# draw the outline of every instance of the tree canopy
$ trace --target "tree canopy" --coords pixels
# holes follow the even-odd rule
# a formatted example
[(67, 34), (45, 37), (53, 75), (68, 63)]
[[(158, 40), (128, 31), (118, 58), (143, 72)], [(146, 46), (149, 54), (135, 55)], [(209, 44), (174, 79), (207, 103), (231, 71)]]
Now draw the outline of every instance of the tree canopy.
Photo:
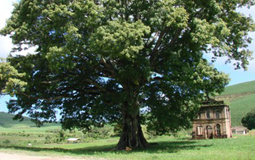
[(14, 67), (10, 65), (10, 63), (5, 61), (4, 59), (0, 59), (0, 96), (3, 95), (9, 95), (13, 96), (19, 92), (22, 92), (26, 83), (27, 82), (22, 81), (20, 78), (24, 76), (24, 73), (19, 73)]
[(183, 128), (189, 127), (192, 119), (196, 114), (200, 102), (207, 96), (222, 92), (229, 79), (225, 74), (216, 70), (202, 55), (207, 54), (212, 54), (215, 60), (219, 57), (228, 56), (228, 61), (235, 60), (235, 67), (246, 69), (252, 54), (247, 48), (252, 39), (247, 34), (255, 29), (252, 17), (246, 17), (235, 10), (239, 7), (249, 7), (255, 3), (251, 0), (202, 0), (198, 1), (192, 0), (73, 0), (22, 0), (16, 4), (11, 17), (0, 33), (4, 35), (10, 35), (15, 45), (14, 51), (25, 49), (24, 45), (37, 47), (36, 53), (31, 55), (9, 57), (8, 60), (14, 68), (26, 75), (19, 79), (27, 83), (23, 91), (16, 94), (17, 100), (9, 103), (8, 107), (10, 112), (17, 113), (18, 119), (23, 113), (29, 114), (39, 125), (43, 122), (56, 120), (55, 112), (60, 112), (63, 127), (69, 129), (75, 127), (88, 128), (92, 125), (107, 123), (122, 123), (122, 134), (116, 149), (125, 149), (125, 147), (147, 147), (148, 144), (142, 133), (141, 124), (145, 124), (150, 130), (154, 130), (159, 134), (173, 132)]
[(254, 109), (248, 113), (243, 117), (241, 121), (243, 125), (244, 126), (248, 128), (250, 130), (255, 129), (255, 110)]

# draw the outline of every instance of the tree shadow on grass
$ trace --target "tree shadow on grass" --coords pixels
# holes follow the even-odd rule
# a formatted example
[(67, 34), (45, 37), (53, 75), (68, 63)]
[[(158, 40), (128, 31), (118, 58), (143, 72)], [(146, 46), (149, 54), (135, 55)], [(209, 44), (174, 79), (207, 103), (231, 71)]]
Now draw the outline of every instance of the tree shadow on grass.
[(139, 149), (134, 151), (136, 152), (140, 152), (140, 151), (144, 152), (153, 153), (176, 153), (183, 150), (200, 150), (202, 148), (209, 147), (213, 145), (202, 145), (194, 141), (187, 141), (183, 140), (185, 141), (177, 141), (163, 142), (159, 142), (156, 144), (151, 145), (149, 148), (145, 149)]
[(195, 141), (171, 141), (167, 142), (163, 142), (151, 143), (149, 148), (136, 149), (131, 151), (120, 151), (114, 150), (114, 149), (116, 145), (115, 144), (107, 145), (95, 146), (91, 146), (80, 148), (73, 149), (57, 148), (37, 147), (12, 146), (8, 146), (0, 145), (0, 150), (1, 148), (8, 149), (13, 149), (29, 151), (36, 152), (46, 151), (53, 152), (65, 153), (70, 154), (81, 155), (98, 155), (106, 153), (121, 154), (129, 154), (134, 152), (137, 153), (141, 152), (144, 153), (152, 153), (150, 154), (157, 153), (176, 153), (182, 150), (200, 150), (201, 148), (213, 146), (211, 145), (201, 145), (199, 144)]

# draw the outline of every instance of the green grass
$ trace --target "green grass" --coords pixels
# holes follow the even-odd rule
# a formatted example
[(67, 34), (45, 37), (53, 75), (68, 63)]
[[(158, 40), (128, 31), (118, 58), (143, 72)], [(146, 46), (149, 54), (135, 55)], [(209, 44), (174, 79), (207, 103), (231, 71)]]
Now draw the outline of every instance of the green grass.
[(249, 81), (251, 82), (247, 82), (234, 85), (226, 87), (224, 92), (220, 95), (224, 95), (237, 94), (251, 92), (255, 92), (255, 81)]
[(57, 144), (36, 144), (31, 147), (27, 147), (26, 145), (18, 145), (13, 143), (6, 145), (0, 144), (0, 150), (1, 152), (29, 154), (31, 155), (62, 156), (73, 156), (79, 158), (91, 158), (95, 159), (100, 158), (113, 159), (124, 160), (128, 159), (135, 160), (143, 160), (158, 159), (162, 160), (173, 159), (185, 159), (189, 160), (210, 159), (251, 159), (255, 159), (255, 154), (254, 150), (255, 146), (255, 136), (251, 135), (242, 136), (240, 135), (234, 137), (236, 138), (228, 139), (222, 139), (200, 140), (192, 140), (185, 138), (177, 138), (169, 136), (160, 137), (149, 142), (157, 143), (157, 145), (151, 145), (151, 147), (146, 149), (141, 149), (130, 151), (116, 151), (112, 150), (118, 142), (118, 138), (112, 138), (100, 140), (96, 140), (92, 142), (87, 143), (67, 144), (69, 143)]
[(254, 108), (255, 108), (255, 96), (254, 94), (245, 97), (241, 99), (236, 100), (232, 102), (231, 102), (230, 106), (231, 112), (232, 126), (236, 126), (241, 125), (241, 119), (249, 112)]

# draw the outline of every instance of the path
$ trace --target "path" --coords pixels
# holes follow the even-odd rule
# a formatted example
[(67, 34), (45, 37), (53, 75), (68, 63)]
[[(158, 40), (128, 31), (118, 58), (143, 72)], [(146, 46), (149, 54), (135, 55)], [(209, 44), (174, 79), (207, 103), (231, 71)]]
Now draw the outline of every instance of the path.
[(48, 156), (35, 156), (19, 154), (2, 153), (0, 153), (0, 160), (106, 160), (102, 158), (97, 159), (99, 158), (79, 158), (67, 156), (56, 156), (52, 157)]

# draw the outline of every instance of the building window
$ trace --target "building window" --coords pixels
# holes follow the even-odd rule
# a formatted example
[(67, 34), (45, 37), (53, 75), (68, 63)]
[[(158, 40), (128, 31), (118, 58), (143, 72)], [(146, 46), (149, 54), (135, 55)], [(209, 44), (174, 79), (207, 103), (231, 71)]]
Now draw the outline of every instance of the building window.
[(198, 113), (197, 119), (201, 119), (201, 113)]
[(217, 111), (216, 114), (216, 119), (219, 119), (220, 117), (220, 112)]
[(221, 128), (219, 124), (217, 124), (216, 127), (216, 135), (219, 136), (221, 135)]
[(210, 110), (207, 110), (206, 113), (206, 118), (209, 119), (210, 119)]
[(197, 129), (197, 135), (203, 135), (203, 127), (202, 126), (198, 126)]

